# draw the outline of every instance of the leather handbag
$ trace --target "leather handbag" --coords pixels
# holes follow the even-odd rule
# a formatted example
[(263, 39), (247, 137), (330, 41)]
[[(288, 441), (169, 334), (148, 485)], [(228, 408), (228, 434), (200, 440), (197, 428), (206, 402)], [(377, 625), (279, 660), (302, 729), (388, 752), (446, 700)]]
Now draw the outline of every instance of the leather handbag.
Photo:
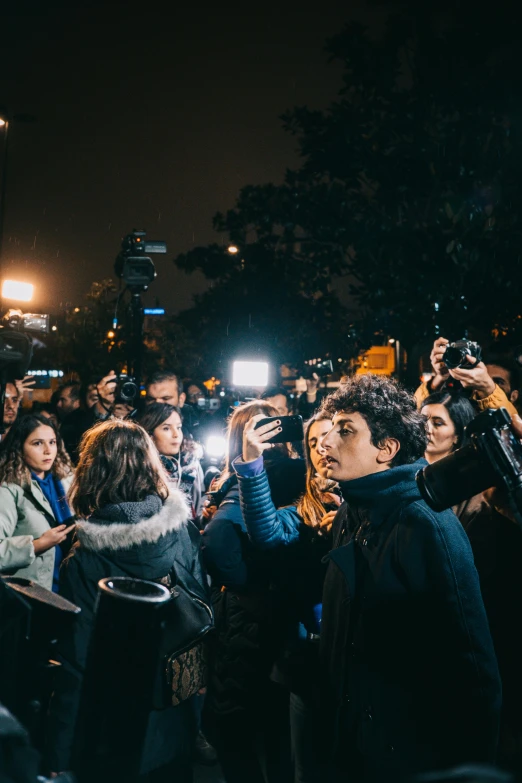
[(153, 709), (163, 709), (181, 703), (199, 691), (206, 684), (207, 666), (204, 639), (213, 628), (214, 622), (212, 607), (199, 583), (186, 569), (176, 564), (176, 571), (169, 576), (174, 583), (170, 587), (171, 599), (161, 607), (162, 637), (160, 645), (158, 667), (156, 674), (153, 698)]

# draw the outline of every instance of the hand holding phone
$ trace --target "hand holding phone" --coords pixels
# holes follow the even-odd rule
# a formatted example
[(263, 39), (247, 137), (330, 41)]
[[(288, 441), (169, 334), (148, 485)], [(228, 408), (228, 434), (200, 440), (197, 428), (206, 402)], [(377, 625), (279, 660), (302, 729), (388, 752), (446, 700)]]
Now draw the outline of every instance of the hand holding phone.
[(296, 441), (304, 439), (303, 421), (301, 416), (285, 416), (265, 417), (262, 413), (251, 418), (245, 427), (243, 438), (243, 460), (246, 462), (254, 460), (261, 456), (265, 450), (272, 448), (274, 444)]

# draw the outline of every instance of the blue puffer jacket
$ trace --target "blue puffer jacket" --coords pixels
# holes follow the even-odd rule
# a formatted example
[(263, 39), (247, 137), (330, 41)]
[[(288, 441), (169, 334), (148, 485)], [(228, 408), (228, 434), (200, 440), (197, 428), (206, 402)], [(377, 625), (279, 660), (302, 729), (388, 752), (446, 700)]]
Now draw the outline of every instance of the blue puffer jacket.
[(311, 669), (315, 668), (315, 651), (311, 653), (308, 641), (311, 634), (317, 635), (320, 631), (322, 593), (326, 567), (322, 560), (332, 547), (330, 535), (319, 536), (315, 530), (306, 525), (294, 506), (276, 510), (271, 498), (267, 475), (265, 471), (249, 478), (238, 476), (242, 515), (252, 544), (270, 558), (273, 579), (289, 608), (287, 643), (284, 660), (278, 662), (278, 680), (285, 683), (292, 691), (309, 693), (313, 684), (311, 680)]
[[(278, 671), (278, 662), (285, 654), (289, 623), (286, 593), (279, 588), (279, 566), (272, 554), (263, 552), (250, 541), (240, 507), (237, 480), (233, 476), (222, 489), (218, 510), (203, 532), (202, 541), (202, 555), (212, 580), (216, 631), (213, 642), (214, 646), (207, 705), (214, 713), (225, 714), (239, 710), (255, 708), (266, 695), (267, 683), (274, 668)], [(270, 465), (271, 490), (276, 502), (286, 503), (294, 501), (304, 490), (305, 468), (302, 460), (285, 459)]]

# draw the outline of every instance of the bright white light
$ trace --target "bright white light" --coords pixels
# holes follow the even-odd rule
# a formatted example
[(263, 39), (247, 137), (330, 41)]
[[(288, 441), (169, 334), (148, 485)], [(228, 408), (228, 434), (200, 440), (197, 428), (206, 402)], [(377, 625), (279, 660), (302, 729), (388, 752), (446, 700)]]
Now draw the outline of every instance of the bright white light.
[(2, 287), (2, 298), (20, 301), (24, 301), (28, 302), (32, 299), (34, 291), (34, 287), (32, 284), (11, 280), (4, 280)]
[(206, 441), (205, 448), (208, 456), (218, 458), (224, 456), (226, 449), (226, 439), (222, 436), (209, 436)]
[(233, 385), (237, 386), (258, 387), (264, 388), (268, 385), (269, 365), (265, 362), (258, 362), (236, 361), (233, 364)]
[(229, 245), (227, 249), (228, 253), (234, 255), (238, 253), (239, 252), (239, 248), (235, 245)]

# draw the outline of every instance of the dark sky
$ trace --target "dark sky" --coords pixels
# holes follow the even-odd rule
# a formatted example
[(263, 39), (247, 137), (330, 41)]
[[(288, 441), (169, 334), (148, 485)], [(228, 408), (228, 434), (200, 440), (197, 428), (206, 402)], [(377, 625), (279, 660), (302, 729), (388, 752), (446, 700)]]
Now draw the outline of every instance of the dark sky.
[(211, 223), (214, 212), (232, 207), (242, 185), (282, 181), (286, 167), (296, 166), (295, 141), (284, 133), (278, 115), (294, 105), (325, 107), (335, 96), (341, 81), (339, 67), (328, 63), (323, 49), (325, 39), (342, 28), (348, 18), (365, 18), (361, 0), (313, 4), (257, 3), (139, 3), (26, 2), (6, 0), (0, 13), (0, 102), (12, 111), (37, 115), (37, 123), (11, 123), (5, 223), (4, 275), (34, 281), (39, 294), (32, 309), (57, 311), (63, 302), (78, 303), (91, 281), (113, 276), (113, 262), (123, 236), (134, 227), (146, 229), (150, 238), (167, 240), (169, 255), (154, 257), (158, 275), (149, 292), (172, 312), (189, 306), (191, 296), (204, 285), (203, 280), (178, 271), (170, 260), (180, 252), (217, 239)]

